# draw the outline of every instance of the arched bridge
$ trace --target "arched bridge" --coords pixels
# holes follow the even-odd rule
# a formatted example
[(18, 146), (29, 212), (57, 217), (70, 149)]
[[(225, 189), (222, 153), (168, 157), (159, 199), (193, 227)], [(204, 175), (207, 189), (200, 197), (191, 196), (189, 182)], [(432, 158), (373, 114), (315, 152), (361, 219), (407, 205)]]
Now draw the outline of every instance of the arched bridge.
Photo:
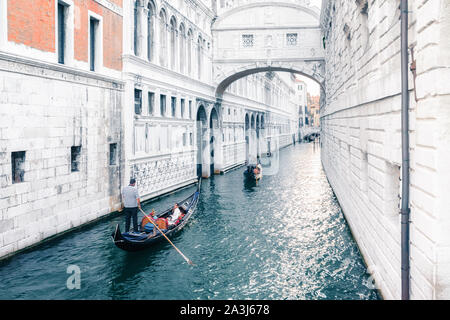
[(299, 138), (304, 141), (309, 141), (313, 140), (317, 137), (320, 136), (320, 127), (310, 126), (306, 126), (301, 128), (300, 129), (300, 134)]
[(221, 98), (225, 90), (233, 81), (251, 74), (266, 71), (286, 71), (304, 75), (317, 81), (323, 88), (324, 82), (324, 54), (319, 23), (320, 14), (317, 8), (313, 8), (290, 1), (267, 1), (261, 0), (235, 7), (219, 15), (212, 27), (213, 40), (215, 44), (213, 55), (213, 79), (216, 86), (216, 97)]

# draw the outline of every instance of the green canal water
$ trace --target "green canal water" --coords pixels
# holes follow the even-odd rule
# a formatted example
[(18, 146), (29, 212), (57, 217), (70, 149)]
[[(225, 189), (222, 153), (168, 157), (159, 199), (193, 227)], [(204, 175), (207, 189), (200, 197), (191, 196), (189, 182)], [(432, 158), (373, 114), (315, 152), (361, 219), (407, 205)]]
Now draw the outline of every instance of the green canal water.
[[(360, 253), (322, 169), (320, 159), (320, 150), (312, 144), (302, 144), (282, 149), (279, 154), (279, 169), (276, 175), (265, 175), (259, 185), (244, 183), (242, 168), (203, 181), (200, 200), (197, 210), (184, 229), (173, 238), (173, 243), (196, 264), (190, 267), (168, 243), (163, 242), (147, 250), (136, 253), (125, 252), (114, 246), (110, 236), (116, 224), (124, 225), (124, 219), (121, 215), (105, 219), (62, 236), (0, 262), (0, 299), (274, 299), (379, 299), (375, 290), (371, 289), (371, 282)], [(162, 210), (190, 194), (195, 188), (191, 187), (144, 205), (145, 210)], [(68, 267), (74, 265), (79, 268), (80, 289), (68, 289), (73, 273), (67, 273)], [(271, 165), (276, 168), (276, 154)]]

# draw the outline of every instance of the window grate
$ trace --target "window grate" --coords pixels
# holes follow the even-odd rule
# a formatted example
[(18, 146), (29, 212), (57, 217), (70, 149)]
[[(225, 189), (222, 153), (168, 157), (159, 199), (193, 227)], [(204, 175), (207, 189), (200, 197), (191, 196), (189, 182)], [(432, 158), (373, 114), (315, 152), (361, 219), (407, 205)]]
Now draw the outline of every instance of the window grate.
[(242, 45), (244, 48), (253, 47), (254, 45), (254, 35), (252, 34), (246, 34), (242, 35)]
[(25, 172), (24, 168), (25, 158), (25, 151), (21, 151), (17, 152), (12, 152), (11, 154), (12, 166), (12, 184), (17, 183), (24, 182), (24, 176)]
[(287, 46), (297, 46), (298, 36), (298, 34), (296, 33), (287, 33), (286, 36), (286, 42)]
[(80, 160), (81, 150), (81, 146), (72, 146), (71, 149), (71, 172), (78, 172), (80, 169)]

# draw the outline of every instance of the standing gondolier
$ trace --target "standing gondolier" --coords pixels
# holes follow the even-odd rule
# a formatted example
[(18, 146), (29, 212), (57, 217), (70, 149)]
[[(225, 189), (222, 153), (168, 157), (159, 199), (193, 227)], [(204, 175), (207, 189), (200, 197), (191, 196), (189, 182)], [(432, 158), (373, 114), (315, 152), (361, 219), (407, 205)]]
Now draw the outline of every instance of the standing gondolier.
[(140, 209), (141, 207), (139, 194), (136, 185), (135, 187), (136, 181), (133, 177), (132, 179), (131, 177), (129, 186), (124, 187), (122, 190), (122, 202), (124, 207), (125, 217), (125, 232), (129, 232), (131, 219), (133, 220), (133, 228), (135, 232), (138, 232), (138, 228), (137, 217), (138, 208)]

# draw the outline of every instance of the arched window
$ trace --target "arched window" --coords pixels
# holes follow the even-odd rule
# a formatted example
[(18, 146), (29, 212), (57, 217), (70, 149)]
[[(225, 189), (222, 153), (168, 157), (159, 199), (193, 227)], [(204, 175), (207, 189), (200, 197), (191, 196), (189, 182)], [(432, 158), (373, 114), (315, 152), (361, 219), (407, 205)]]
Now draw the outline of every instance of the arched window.
[(198, 79), (201, 79), (202, 67), (202, 39), (200, 35), (197, 42), (197, 75)]
[(176, 63), (177, 53), (176, 55), (177, 49), (177, 30), (176, 21), (174, 17), (172, 16), (170, 20), (170, 47), (171, 51), (170, 56), (170, 66), (172, 70), (176, 70)]
[(149, 61), (152, 61), (154, 56), (154, 45), (155, 15), (155, 7), (152, 1), (151, 0), (148, 4), (147, 26), (147, 46), (148, 51), (147, 52)]
[(159, 17), (160, 22), (159, 26), (160, 42), (160, 63), (162, 66), (166, 66), (167, 48), (167, 39), (166, 14), (164, 10), (161, 10)]
[(192, 54), (193, 38), (193, 34), (191, 29), (190, 28), (187, 34), (188, 45), (187, 52), (187, 57), (188, 69), (187, 71), (190, 76), (192, 75)]
[(186, 48), (185, 44), (186, 40), (185, 29), (184, 24), (180, 24), (179, 33), (179, 57), (180, 71), (181, 73), (185, 73), (185, 54)]
[(137, 56), (138, 54), (138, 12), (138, 1), (140, 0), (135, 0), (134, 3), (134, 9), (133, 13), (134, 21), (134, 27), (133, 32), (134, 30), (133, 45), (133, 50), (135, 55)]

